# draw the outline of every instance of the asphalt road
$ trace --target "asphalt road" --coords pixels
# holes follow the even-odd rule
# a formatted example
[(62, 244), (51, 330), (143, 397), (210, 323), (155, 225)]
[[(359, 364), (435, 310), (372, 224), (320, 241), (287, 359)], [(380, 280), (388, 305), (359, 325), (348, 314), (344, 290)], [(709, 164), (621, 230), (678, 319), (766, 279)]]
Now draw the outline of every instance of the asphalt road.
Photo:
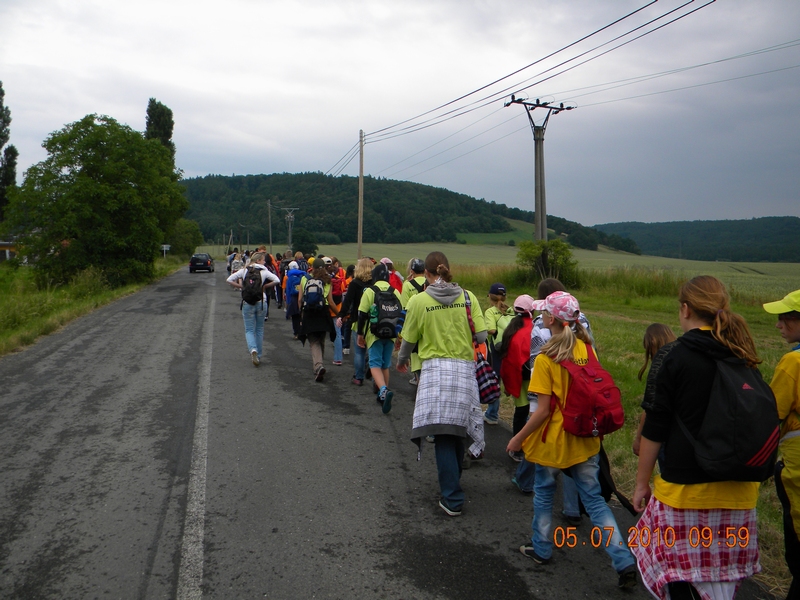
[[(266, 328), (262, 367), (251, 365), (244, 338), (237, 293), (224, 284), (225, 272), (190, 274), (184, 270), (76, 321), (24, 351), (0, 359), (0, 598), (303, 598), (502, 599), (648, 598), (642, 586), (630, 593), (620, 592), (607, 555), (590, 544), (591, 526), (586, 518), (577, 531), (578, 547), (557, 549), (552, 564), (539, 567), (517, 551), (530, 538), (531, 498), (520, 494), (509, 482), (515, 465), (503, 452), (511, 433), (502, 426), (486, 427), (487, 457), (462, 474), (467, 501), (461, 517), (449, 518), (439, 508), (433, 445), (424, 444), (421, 462), (409, 439), (414, 389), (403, 375), (392, 372), (395, 400), (390, 415), (383, 415), (369, 387), (351, 386), (352, 355), (341, 368), (331, 365), (332, 344), (326, 350), (328, 373), (323, 384), (313, 382), (309, 349), (292, 339), (290, 325), (276, 308)], [(635, 520), (620, 507), (614, 509), (619, 525), (627, 531)], [(767, 597), (754, 585), (746, 585), (738, 598)]]

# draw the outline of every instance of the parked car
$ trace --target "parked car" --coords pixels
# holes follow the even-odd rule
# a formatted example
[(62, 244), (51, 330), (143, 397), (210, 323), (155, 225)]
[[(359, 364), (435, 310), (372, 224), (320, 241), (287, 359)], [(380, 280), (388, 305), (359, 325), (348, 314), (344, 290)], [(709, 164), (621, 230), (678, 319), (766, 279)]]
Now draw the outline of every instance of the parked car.
[(193, 255), (190, 260), (189, 267), (189, 272), (192, 273), (199, 270), (203, 270), (211, 272), (215, 271), (213, 258), (208, 253), (199, 253)]

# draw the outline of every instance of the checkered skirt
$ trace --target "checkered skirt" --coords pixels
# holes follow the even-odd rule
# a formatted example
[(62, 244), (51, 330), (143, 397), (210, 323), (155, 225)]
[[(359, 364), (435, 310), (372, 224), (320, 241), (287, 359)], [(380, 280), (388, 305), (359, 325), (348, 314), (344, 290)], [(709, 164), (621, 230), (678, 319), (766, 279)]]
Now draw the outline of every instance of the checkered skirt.
[[(628, 540), (639, 567), (643, 582), (650, 592), (658, 598), (667, 599), (667, 583), (680, 581), (697, 582), (738, 582), (760, 571), (756, 517), (756, 509), (676, 509), (660, 502), (652, 497), (636, 526), (636, 531), (629, 533)], [(731, 548), (726, 543), (728, 533), (735, 534), (736, 540)], [(697, 588), (704, 600), (712, 600), (703, 588)], [(657, 529), (660, 533), (659, 539), (653, 534)], [(669, 539), (664, 533), (670, 530)], [(703, 546), (710, 542), (709, 548)]]
[[(469, 425), (470, 413), (474, 405), (479, 405), (478, 387), (475, 374), (475, 362), (446, 358), (433, 358), (423, 361), (417, 392), (413, 420), (412, 438), (430, 434), (430, 426), (447, 426), (447, 430), (459, 429), (462, 435), (466, 435)], [(424, 433), (418, 431), (425, 428)]]

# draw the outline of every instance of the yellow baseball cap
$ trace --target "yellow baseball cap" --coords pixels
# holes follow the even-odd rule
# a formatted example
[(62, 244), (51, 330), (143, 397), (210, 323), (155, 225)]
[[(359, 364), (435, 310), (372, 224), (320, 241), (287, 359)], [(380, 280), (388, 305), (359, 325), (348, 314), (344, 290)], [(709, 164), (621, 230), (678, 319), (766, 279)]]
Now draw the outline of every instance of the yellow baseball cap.
[(762, 304), (765, 311), (771, 314), (782, 314), (796, 311), (800, 312), (800, 290), (796, 290), (785, 296), (782, 300)]

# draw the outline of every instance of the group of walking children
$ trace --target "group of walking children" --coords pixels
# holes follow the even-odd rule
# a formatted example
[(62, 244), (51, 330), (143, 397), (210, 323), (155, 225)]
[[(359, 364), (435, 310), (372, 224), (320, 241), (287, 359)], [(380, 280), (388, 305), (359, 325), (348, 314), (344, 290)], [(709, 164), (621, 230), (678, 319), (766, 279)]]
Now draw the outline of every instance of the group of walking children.
[[(411, 436), (421, 455), (423, 438), (433, 442), (440, 494), (439, 507), (452, 518), (461, 515), (466, 497), (460, 481), (468, 437), (482, 446), (482, 426), (499, 422), (496, 405), (482, 412), (476, 372), (476, 347), (488, 341), (489, 356), (514, 406), (512, 433), (505, 451), (518, 463), (512, 482), (524, 494), (533, 494), (532, 536), (519, 552), (542, 566), (552, 561), (554, 545), (553, 508), (558, 479), (562, 480), (562, 518), (575, 527), (587, 513), (623, 589), (636, 586), (638, 571), (646, 588), (657, 598), (732, 600), (741, 581), (760, 571), (756, 511), (760, 484), (773, 474), (784, 513), (785, 556), (794, 579), (788, 597), (800, 598), (800, 413), (800, 289), (763, 307), (777, 318), (777, 329), (793, 348), (777, 365), (770, 388), (760, 377), (755, 343), (744, 319), (732, 311), (725, 285), (713, 276), (696, 276), (680, 289), (678, 319), (683, 335), (677, 339), (667, 325), (652, 324), (644, 334), (645, 361), (638, 378), (649, 368), (633, 450), (639, 459), (632, 509), (641, 513), (638, 523), (624, 537), (602, 491), (609, 476), (601, 438), (624, 424), (618, 389), (600, 363), (589, 323), (578, 302), (557, 279), (542, 280), (535, 299), (523, 293), (508, 306), (505, 285), (493, 284), (489, 291), (490, 306), (484, 315), (476, 296), (453, 281), (446, 255), (433, 251), (424, 260), (414, 259), (408, 264), (408, 278), (398, 284), (392, 262), (360, 259), (348, 276), (328, 257), (318, 257), (308, 271), (292, 260), (286, 267), (284, 286), (287, 319), (291, 318), (296, 338), (310, 343), (315, 380), (323, 381), (325, 338), (338, 339), (348, 321), (353, 335), (354, 372), (351, 382), (359, 387), (370, 372), (376, 398), (385, 414), (391, 411), (390, 370), (393, 350), (399, 349), (396, 368), (417, 386)], [(281, 282), (264, 265), (265, 256), (257, 251), (248, 265), (232, 273), (227, 282), (242, 291), (246, 339), (253, 363), (260, 364), (263, 293)], [(345, 278), (347, 286), (333, 285), (332, 276)], [(780, 438), (782, 460), (776, 463)]]

